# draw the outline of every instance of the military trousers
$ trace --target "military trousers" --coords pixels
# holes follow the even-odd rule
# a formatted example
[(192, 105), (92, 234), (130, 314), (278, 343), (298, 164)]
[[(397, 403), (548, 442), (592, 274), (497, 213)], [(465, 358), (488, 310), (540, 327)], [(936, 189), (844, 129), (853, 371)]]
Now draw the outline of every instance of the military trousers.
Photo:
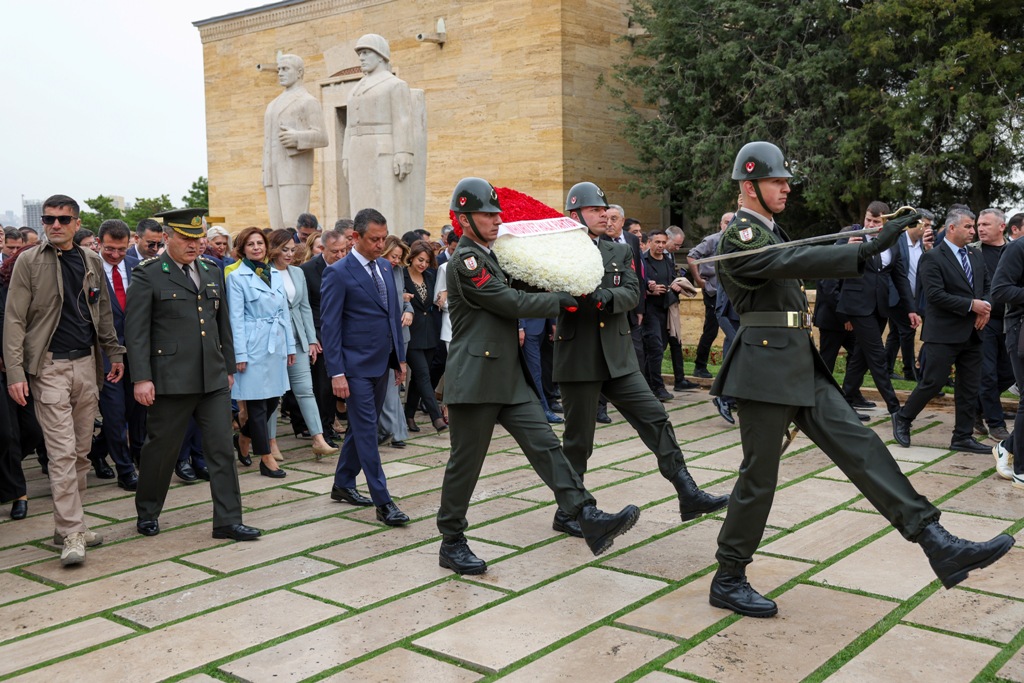
[(240, 490), (233, 452), (230, 391), (226, 385), (223, 389), (203, 394), (157, 395), (153, 405), (148, 408), (147, 427), (147, 439), (142, 449), (136, 498), (136, 507), (139, 520), (157, 520), (164, 505), (173, 471), (190, 419), (194, 416), (202, 434), (202, 447), (210, 477), (210, 484), (213, 503), (213, 527), (219, 527), (242, 523), (242, 511)]
[(541, 479), (553, 491), (559, 508), (574, 518), (586, 504), (594, 504), (594, 498), (584, 487), (581, 479), (572, 468), (562, 451), (561, 444), (548, 423), (538, 399), (519, 404), (452, 404), (448, 405), (451, 441), (450, 457), (445, 469), (437, 525), (445, 539), (453, 539), (464, 533), (469, 524), (466, 517), (471, 497), (478, 481), (496, 422), (500, 424), (512, 435)]
[(863, 425), (834, 384), (820, 372), (816, 372), (814, 383), (815, 402), (813, 407), (801, 407), (755, 401), (738, 398), (743, 456), (738, 478), (731, 495), (726, 519), (720, 531), (716, 556), (722, 571), (741, 576), (761, 541), (776, 489), (783, 436), (790, 422), (795, 423), (841, 470), (879, 512), (908, 540), (913, 540), (930, 523), (939, 518), (939, 510), (915, 490), (879, 437)]
[(619, 411), (636, 431), (645, 445), (654, 453), (661, 473), (666, 479), (670, 479), (686, 465), (664, 406), (654, 395), (644, 377), (637, 370), (621, 377), (589, 382), (560, 382), (565, 422), (563, 445), (565, 456), (582, 480), (587, 469), (587, 462), (593, 451), (599, 395), (603, 394)]

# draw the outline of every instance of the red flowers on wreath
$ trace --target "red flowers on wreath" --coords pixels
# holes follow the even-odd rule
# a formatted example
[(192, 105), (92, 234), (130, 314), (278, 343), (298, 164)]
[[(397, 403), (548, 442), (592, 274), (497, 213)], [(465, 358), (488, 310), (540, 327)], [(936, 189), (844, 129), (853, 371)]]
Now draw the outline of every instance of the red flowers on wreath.
[[(497, 187), (496, 190), (502, 211), (501, 215), (502, 221), (508, 223), (525, 220), (535, 220), (562, 217), (564, 214), (532, 197), (526, 194), (508, 187)], [(455, 211), (450, 211), (450, 219), (456, 234), (460, 237), (462, 236), (462, 229), (458, 222)]]

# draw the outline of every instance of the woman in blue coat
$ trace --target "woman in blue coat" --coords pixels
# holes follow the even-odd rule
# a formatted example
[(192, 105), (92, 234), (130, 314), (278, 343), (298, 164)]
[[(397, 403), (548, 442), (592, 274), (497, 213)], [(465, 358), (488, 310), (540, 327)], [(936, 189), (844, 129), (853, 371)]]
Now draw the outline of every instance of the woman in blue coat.
[(241, 231), (236, 241), (236, 253), (241, 263), (227, 278), (229, 317), (235, 346), (236, 372), (231, 398), (246, 402), (248, 418), (241, 431), (243, 435), (251, 439), (253, 453), (261, 458), (260, 471), (262, 475), (277, 478), (286, 476), (271, 454), (267, 425), (269, 416), (275, 411), (279, 399), (289, 388), (287, 369), (295, 360), (295, 346), (287, 294), (279, 272), (275, 278), (267, 259), (267, 244), (265, 236), (259, 228), (251, 227)]

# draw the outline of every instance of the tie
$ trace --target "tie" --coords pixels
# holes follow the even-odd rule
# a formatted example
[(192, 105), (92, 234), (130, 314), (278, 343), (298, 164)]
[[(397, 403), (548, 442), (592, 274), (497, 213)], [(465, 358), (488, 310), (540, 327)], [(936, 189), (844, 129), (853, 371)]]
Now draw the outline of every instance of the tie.
[(124, 287), (123, 280), (118, 267), (116, 266), (112, 268), (112, 279), (115, 296), (123, 312), (126, 310), (126, 292)]
[(374, 260), (369, 262), (370, 271), (379, 295), (382, 304), (387, 308), (387, 295), (384, 283), (378, 273), (377, 265)]
[(962, 247), (959, 250), (959, 254), (962, 266), (968, 281), (972, 288), (974, 287), (973, 274), (969, 261), (966, 248)]
[(191, 272), (191, 268), (189, 264), (185, 264), (182, 266), (182, 270), (186, 277), (191, 287), (192, 291), (197, 291), (197, 288), (193, 279)]

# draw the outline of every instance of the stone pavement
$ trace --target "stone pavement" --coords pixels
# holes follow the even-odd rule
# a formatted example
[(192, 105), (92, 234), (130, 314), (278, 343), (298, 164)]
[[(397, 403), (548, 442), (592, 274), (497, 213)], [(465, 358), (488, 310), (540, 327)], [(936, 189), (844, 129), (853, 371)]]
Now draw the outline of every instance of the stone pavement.
[[(90, 481), (86, 509), (89, 523), (107, 539), (80, 567), (63, 569), (50, 539), (53, 527), (47, 481), (37, 468), (30, 470), (30, 518), (0, 523), (0, 678), (31, 681), (434, 681), (514, 680), (665, 681), (963, 681), (1024, 680), (1024, 546), (950, 591), (942, 590), (919, 549), (888, 527), (830, 461), (805, 438), (798, 438), (782, 462), (778, 492), (765, 541), (749, 572), (752, 584), (779, 601), (778, 618), (745, 619), (707, 605), (720, 517), (680, 523), (672, 489), (633, 430), (613, 411), (614, 424), (599, 428), (588, 484), (605, 510), (637, 502), (644, 512), (635, 528), (598, 559), (581, 542), (552, 531), (553, 500), (507, 433), (497, 429), (470, 514), (472, 547), (491, 564), (484, 576), (458, 578), (437, 566), (438, 538), (434, 522), (449, 437), (424, 431), (403, 450), (382, 449), (391, 490), (414, 523), (403, 529), (383, 528), (369, 511), (329, 500), (335, 458), (315, 461), (306, 443), (283, 438), (288, 478), (275, 481), (241, 467), (246, 522), (267, 531), (256, 543), (213, 541), (208, 486), (174, 484), (157, 538), (136, 535), (133, 498), (109, 482)], [(981, 540), (1005, 530), (1024, 541), (1024, 492), (995, 477), (993, 458), (947, 451), (952, 415), (935, 408), (915, 420), (914, 448), (892, 450), (917, 487), (943, 509), (943, 522), (954, 533)], [(705, 391), (694, 391), (667, 404), (696, 481), (717, 493), (730, 491), (741, 456), (738, 430), (719, 419)], [(888, 419), (879, 414), (871, 426), (890, 442)]]

